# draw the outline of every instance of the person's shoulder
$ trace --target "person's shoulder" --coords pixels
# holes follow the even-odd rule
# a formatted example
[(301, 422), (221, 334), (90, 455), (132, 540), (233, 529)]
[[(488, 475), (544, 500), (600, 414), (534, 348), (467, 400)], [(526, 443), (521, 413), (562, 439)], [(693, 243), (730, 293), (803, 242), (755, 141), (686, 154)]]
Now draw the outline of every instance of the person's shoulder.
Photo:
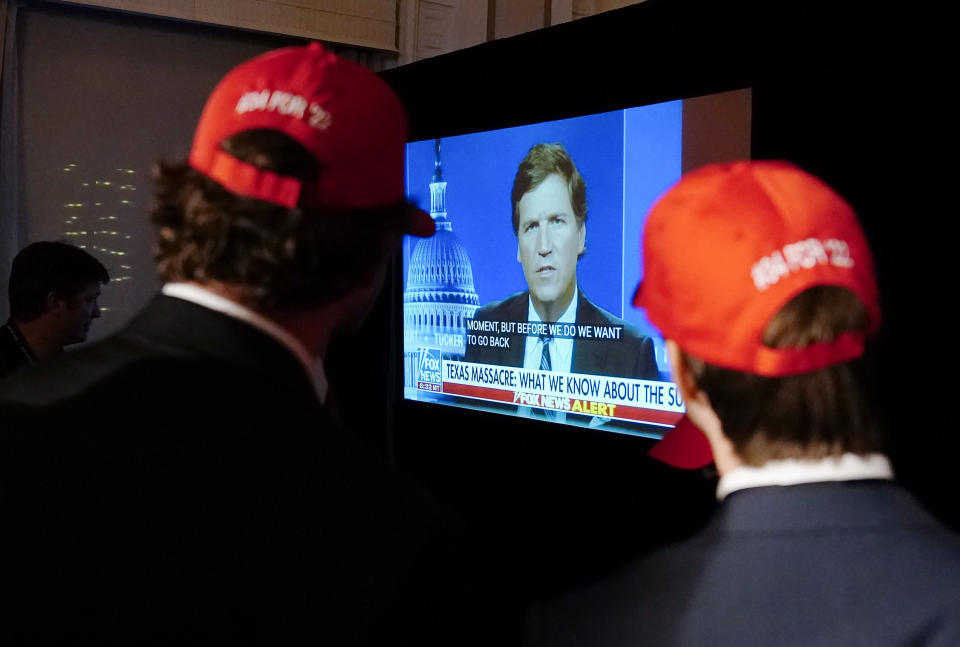
[(29, 362), (19, 349), (8, 349), (0, 346), (0, 380), (4, 379), (8, 376), (23, 369), (24, 367), (29, 366)]
[[(476, 311), (474, 315), (474, 319), (481, 320), (486, 320), (501, 317), (506, 313), (512, 314), (521, 310), (527, 306), (529, 292), (523, 291), (509, 296), (504, 299), (487, 303)], [(524, 312), (523, 318), (526, 318)]]
[(693, 538), (661, 548), (624, 565), (615, 571), (588, 584), (531, 605), (525, 623), (526, 642), (530, 646), (556, 647), (589, 644), (601, 647), (633, 644), (638, 640), (647, 644), (671, 644), (669, 635), (672, 630), (671, 613), (684, 607), (695, 572), (689, 565), (697, 562), (695, 555), (700, 553), (700, 539)]
[[(928, 644), (956, 644), (960, 634), (960, 539), (919, 510), (896, 484), (863, 482), (850, 485), (836, 483), (788, 488), (754, 488), (721, 505), (706, 526), (684, 540), (660, 548), (587, 585), (532, 606), (527, 623), (529, 644), (552, 646), (586, 644), (602, 647), (625, 645), (640, 639), (647, 644), (744, 644), (750, 636), (759, 644), (769, 644), (776, 635), (802, 636), (809, 631), (809, 616), (823, 619), (819, 631), (841, 631), (853, 613), (862, 620), (862, 632), (876, 644), (905, 644), (905, 637), (927, 631)], [(742, 505), (759, 496), (772, 503), (797, 498), (803, 500), (808, 518), (779, 521), (753, 516), (749, 529), (742, 526)], [(811, 509), (825, 505), (828, 495), (846, 500), (852, 519), (839, 518), (836, 505), (833, 510)], [(880, 515), (868, 515), (852, 505), (869, 501), (877, 508), (893, 508)], [(799, 614), (778, 614), (776, 610), (805, 608)], [(859, 591), (853, 599), (843, 591)]]
[(73, 398), (104, 384), (126, 385), (148, 379), (162, 379), (166, 373), (175, 373), (178, 377), (175, 383), (193, 380), (197, 372), (185, 371), (185, 365), (189, 364), (202, 371), (196, 357), (184, 352), (143, 342), (120, 333), (76, 350), (70, 350), (25, 368), (0, 386), (0, 400), (34, 406), (45, 406)]
[(876, 492), (877, 507), (884, 510), (877, 512), (876, 517), (884, 513), (890, 515), (892, 532), (902, 536), (902, 540), (890, 543), (889, 549), (909, 559), (918, 559), (916, 566), (905, 570), (927, 571), (930, 576), (948, 582), (960, 600), (960, 532), (946, 526), (919, 502), (911, 491), (895, 481), (864, 482), (863, 488), (870, 488)]
[(178, 428), (197, 420), (216, 420), (242, 422), (246, 419), (266, 420), (277, 407), (299, 408), (295, 397), (302, 389), (289, 388), (291, 380), (284, 376), (266, 376), (201, 354), (147, 344), (118, 335), (76, 351), (72, 351), (24, 368), (0, 383), (0, 410), (13, 416), (15, 411), (26, 426), (33, 427), (45, 420), (54, 425), (80, 423), (86, 415), (99, 421), (96, 425), (104, 428), (134, 424), (144, 427), (159, 427), (180, 418)]
[(25, 366), (29, 365), (29, 360), (14, 335), (8, 323), (8, 325), (0, 325), (0, 381), (8, 375), (23, 368)]
[(125, 366), (146, 359), (138, 354), (121, 352), (113, 340), (109, 339), (75, 351), (69, 351), (21, 369), (9, 379), (0, 384), (0, 402), (10, 405), (18, 405), (26, 407), (45, 407), (69, 399), (122, 371)]

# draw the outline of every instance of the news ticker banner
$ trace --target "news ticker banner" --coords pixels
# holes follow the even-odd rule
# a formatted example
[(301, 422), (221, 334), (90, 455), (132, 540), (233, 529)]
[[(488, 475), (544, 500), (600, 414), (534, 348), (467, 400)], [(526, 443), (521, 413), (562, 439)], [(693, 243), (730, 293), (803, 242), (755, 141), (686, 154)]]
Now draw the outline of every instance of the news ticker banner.
[(416, 388), (421, 391), (466, 397), (488, 401), (626, 421), (667, 426), (674, 426), (683, 415), (684, 407), (679, 391), (674, 383), (498, 366), (444, 359), (439, 351), (422, 347), (418, 352)]

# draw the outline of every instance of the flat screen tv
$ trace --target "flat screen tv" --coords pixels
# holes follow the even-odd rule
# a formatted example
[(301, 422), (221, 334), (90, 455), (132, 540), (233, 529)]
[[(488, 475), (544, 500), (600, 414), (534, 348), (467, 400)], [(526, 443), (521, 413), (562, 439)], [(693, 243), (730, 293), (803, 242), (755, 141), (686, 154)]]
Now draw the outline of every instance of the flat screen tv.
[[(696, 97), (410, 142), (406, 152), (408, 198), (431, 212), (438, 232), (430, 239), (407, 238), (403, 246), (403, 398), (657, 439), (683, 415), (683, 402), (671, 381), (662, 338), (631, 300), (644, 271), (639, 240), (651, 204), (687, 170), (709, 162), (750, 157), (751, 90), (742, 89)], [(569, 160), (582, 182), (567, 170), (551, 171)]]

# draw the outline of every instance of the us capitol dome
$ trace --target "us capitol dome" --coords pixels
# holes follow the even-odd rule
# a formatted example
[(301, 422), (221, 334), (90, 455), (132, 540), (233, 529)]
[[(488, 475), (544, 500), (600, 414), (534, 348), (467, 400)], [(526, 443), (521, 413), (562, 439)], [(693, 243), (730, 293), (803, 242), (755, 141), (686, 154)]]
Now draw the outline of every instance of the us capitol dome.
[(416, 357), (421, 348), (437, 349), (444, 357), (461, 357), (465, 353), (466, 323), (479, 307), (479, 298), (474, 286), (471, 262), (463, 246), (453, 230), (446, 208), (446, 185), (440, 159), (440, 139), (435, 142), (435, 170), (430, 186), (431, 202), (430, 213), (435, 222), (436, 232), (432, 237), (419, 240), (411, 254), (403, 298), (405, 387), (415, 388)]

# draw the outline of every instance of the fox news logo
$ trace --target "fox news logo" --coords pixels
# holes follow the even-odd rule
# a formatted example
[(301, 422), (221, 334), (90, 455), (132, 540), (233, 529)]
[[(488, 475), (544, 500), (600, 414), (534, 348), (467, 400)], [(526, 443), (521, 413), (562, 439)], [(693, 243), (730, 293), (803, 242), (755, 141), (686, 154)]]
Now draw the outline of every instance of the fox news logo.
[(441, 355), (439, 350), (428, 348), (420, 348), (418, 351), (417, 368), (418, 372), (417, 389), (438, 392), (441, 390)]

